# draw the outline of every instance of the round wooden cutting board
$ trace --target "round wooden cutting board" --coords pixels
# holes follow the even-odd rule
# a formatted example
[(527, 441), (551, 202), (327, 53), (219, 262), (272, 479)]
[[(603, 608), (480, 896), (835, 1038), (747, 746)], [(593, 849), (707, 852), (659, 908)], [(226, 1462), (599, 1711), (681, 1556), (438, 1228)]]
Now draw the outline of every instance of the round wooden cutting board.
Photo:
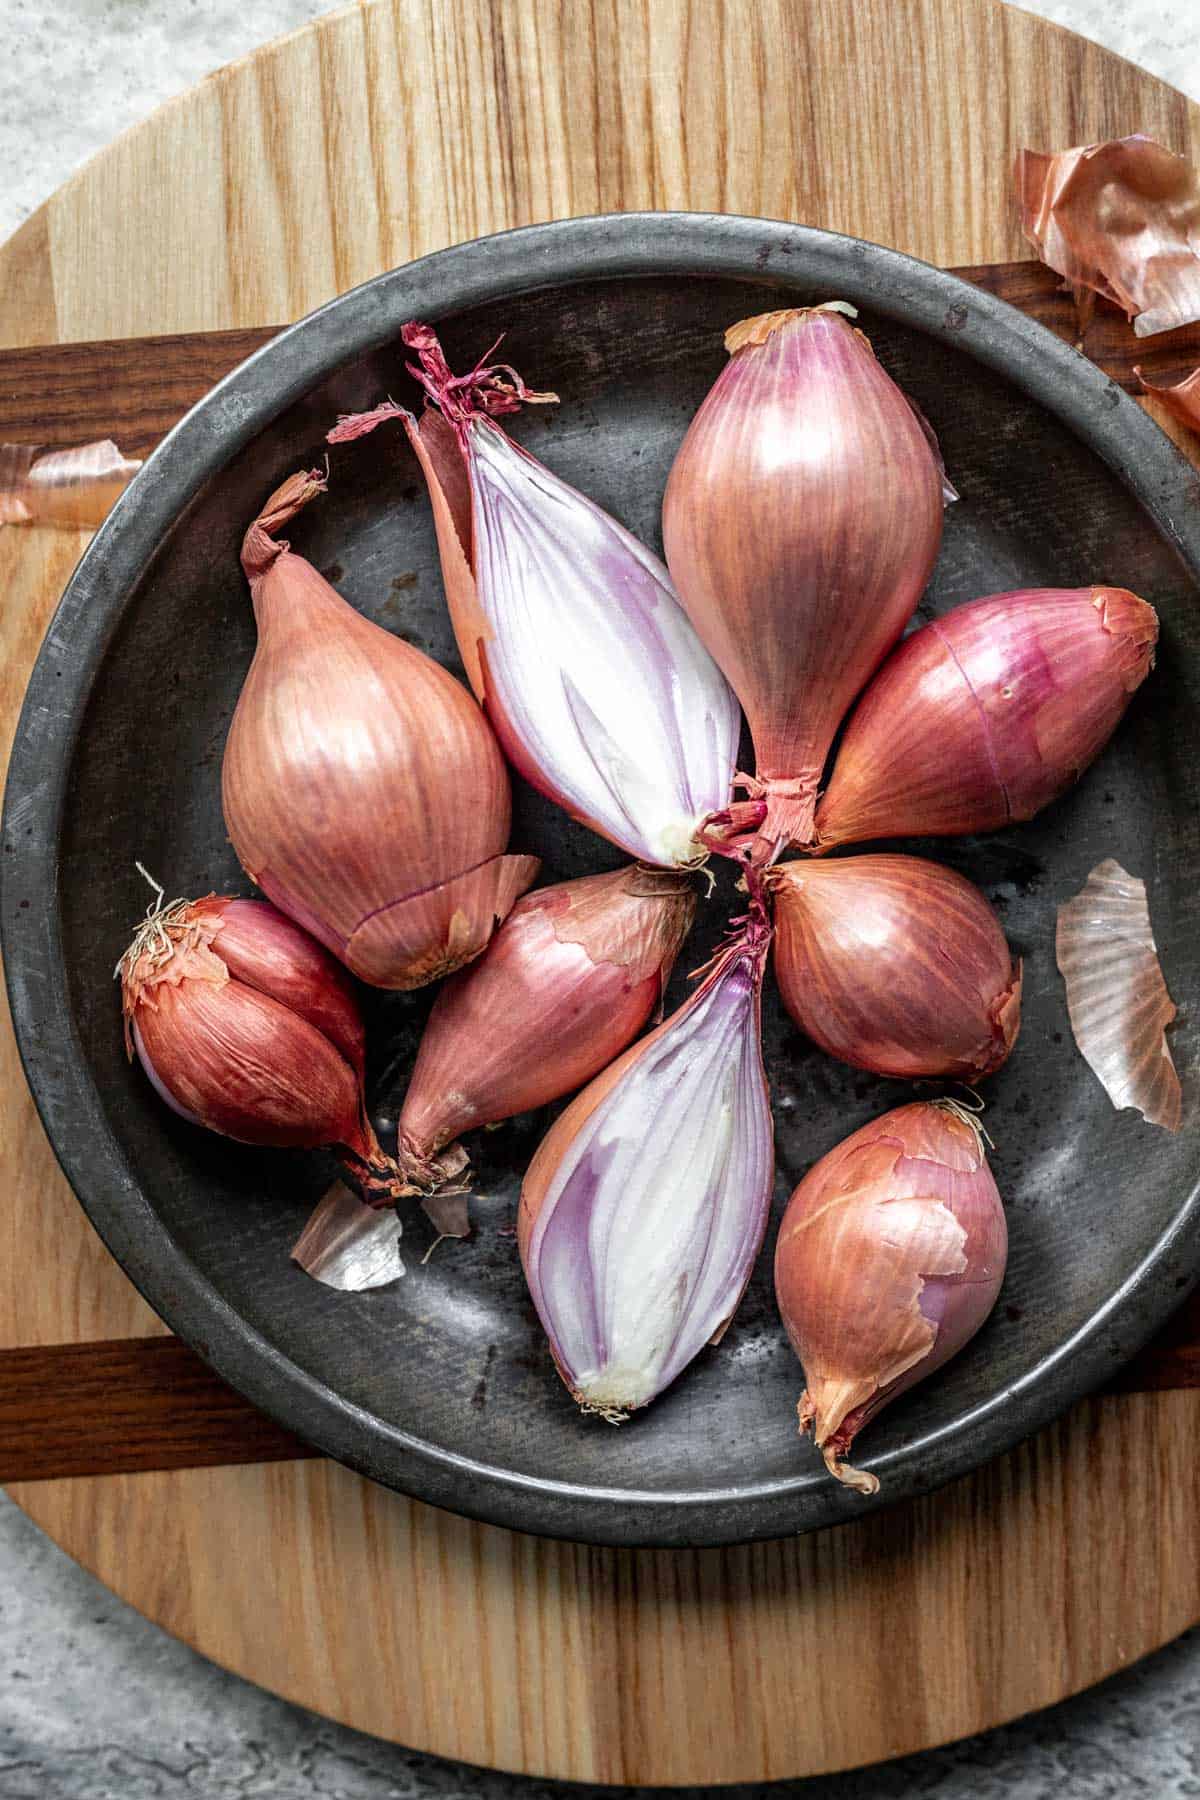
[[(1047, 1704), (1140, 1656), (1200, 1618), (1200, 1392), (1100, 1397), (1018, 1451), (928, 1500), (806, 1539), (707, 1553), (615, 1552), (534, 1540), (411, 1503), (322, 1460), (19, 1482), (11, 1494), (70, 1553), (163, 1627), (265, 1687), (367, 1731), (476, 1763), (593, 1781), (678, 1784), (787, 1778), (915, 1751)], [(1093, 45), (992, 0), (369, 0), (236, 63), (131, 131), (61, 189), (0, 252), (0, 347), (282, 323), (382, 269), (461, 239), (552, 216), (652, 206), (761, 214), (841, 229), (947, 265), (1023, 256), (1008, 172), (1018, 146), (1059, 147), (1143, 129), (1185, 154), (1200, 151), (1200, 113), (1181, 96)], [(5, 1030), (0, 1081), (5, 1163), (0, 1347), (78, 1344), (163, 1333), (88, 1227), (45, 1145)], [(72, 533), (0, 531), (0, 719), (6, 748), (28, 670), (55, 601), (85, 539)]]

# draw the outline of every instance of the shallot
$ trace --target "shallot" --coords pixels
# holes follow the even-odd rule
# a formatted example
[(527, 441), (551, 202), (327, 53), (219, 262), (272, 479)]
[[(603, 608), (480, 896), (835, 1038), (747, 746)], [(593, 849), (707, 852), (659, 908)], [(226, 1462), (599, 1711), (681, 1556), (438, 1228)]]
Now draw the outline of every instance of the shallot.
[(864, 855), (825, 861), (787, 862), (771, 871), (775, 905), (774, 967), (784, 1003), (797, 1024), (827, 1053), (874, 1073), (905, 1079), (940, 1076), (974, 1082), (993, 1072), (1007, 1058), (1019, 1029), (1021, 977), (995, 913), (982, 893), (961, 875), (925, 859), (896, 855)]
[(776, 1294), (785, 1329), (804, 1370), (806, 1386), (798, 1407), (801, 1432), (810, 1431), (831, 1475), (867, 1496), (879, 1491), (878, 1477), (845, 1462), (857, 1435), (887, 1404), (952, 1358), (978, 1330), (994, 1306), (1007, 1262), (1007, 1229), (1001, 1200), (985, 1156), (983, 1132), (976, 1118), (952, 1100), (901, 1105), (857, 1131), (816, 1163), (794, 1191), (780, 1227), (775, 1263)]
[(849, 322), (854, 310), (838, 302), (743, 320), (725, 334), (730, 360), (693, 419), (671, 469), (662, 512), (667, 561), (684, 607), (742, 703), (753, 734), (756, 766), (749, 790), (767, 804), (750, 853), (755, 861), (772, 861), (788, 842), (809, 843), (818, 783), (834, 735), (848, 706), (899, 637), (919, 600), (937, 558), (942, 529), (944, 475), (928, 429), (876, 358), (867, 337)]
[(510, 785), (499, 747), (478, 705), (458, 682), (432, 659), (355, 612), (312, 566), (275, 535), (326, 483), (320, 472), (295, 474), (273, 494), (246, 534), (241, 557), (252, 591), (259, 641), (228, 735), (221, 782), (228, 835), (246, 871), (276, 905), (315, 935), (359, 977), (380, 987), (411, 990), (450, 972), (476, 956), (539, 868), (535, 857), (505, 854), (510, 822)]
[(894, 653), (869, 686), (848, 724), (829, 783), (816, 813), (817, 843), (820, 848), (881, 838), (977, 833), (1028, 819), (1067, 790), (1104, 747), (1153, 663), (1159, 625), (1153, 607), (1126, 589), (1098, 586), (1078, 589), (1031, 589), (985, 597), (958, 607), (912, 634)]
[(329, 441), (358, 437), (388, 418), (401, 419), (429, 485), (451, 617), (467, 675), (512, 763), (533, 786), (636, 859), (662, 867), (691, 866), (705, 859), (704, 821), (729, 803), (740, 722), (736, 700), (681, 609), (664, 565), (615, 520), (513, 442), (495, 420), (529, 402), (555, 398), (530, 392), (511, 368), (481, 364), (462, 377), (452, 376), (433, 331), (413, 323), (401, 335), (420, 360), (411, 370), (425, 386), (430, 405), (421, 421), (392, 403), (340, 422)]
[(562, 1380), (583, 1410), (617, 1421), (655, 1399), (728, 1324), (741, 1298), (764, 1234), (774, 1171), (772, 1121), (760, 1042), (760, 996), (770, 929), (760, 900), (752, 898), (750, 912), (683, 1006), (597, 1077), (561, 1115), (535, 1154), (522, 1187), (517, 1230), (526, 1279)]

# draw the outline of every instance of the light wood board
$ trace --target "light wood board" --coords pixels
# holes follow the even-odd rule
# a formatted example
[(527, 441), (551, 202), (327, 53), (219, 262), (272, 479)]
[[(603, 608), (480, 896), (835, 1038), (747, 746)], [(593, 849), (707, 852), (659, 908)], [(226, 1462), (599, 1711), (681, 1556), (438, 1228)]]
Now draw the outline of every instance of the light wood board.
[[(19, 1483), (9, 1491), (70, 1552), (166, 1628), (267, 1687), (366, 1730), (475, 1762), (591, 1780), (674, 1783), (767, 1779), (843, 1767), (941, 1742), (1047, 1703), (1138, 1657), (1200, 1617), (1200, 1394), (1121, 1395), (1088, 1402), (1028, 1446), (931, 1499), (838, 1531), (726, 1553), (619, 1553), (547, 1543), (471, 1524), (386, 1493), (323, 1461)], [(1023, 254), (1007, 186), (1012, 152), (1146, 130), (1182, 152), (1200, 150), (1200, 115), (1184, 98), (1096, 47), (992, 0), (378, 0), (328, 18), (222, 72), (126, 135), (56, 194), (0, 252), (0, 345), (262, 324), (292, 318), (379, 269), (476, 234), (551, 216), (648, 205), (758, 213), (840, 228), (946, 264), (1002, 260)], [(0, 1346), (93, 1341), (162, 1331), (90, 1232), (54, 1166), (22, 1086), (8, 1034), (0, 1048), (2, 1154)], [(82, 537), (0, 531), (0, 716), (6, 745), (28, 667)]]

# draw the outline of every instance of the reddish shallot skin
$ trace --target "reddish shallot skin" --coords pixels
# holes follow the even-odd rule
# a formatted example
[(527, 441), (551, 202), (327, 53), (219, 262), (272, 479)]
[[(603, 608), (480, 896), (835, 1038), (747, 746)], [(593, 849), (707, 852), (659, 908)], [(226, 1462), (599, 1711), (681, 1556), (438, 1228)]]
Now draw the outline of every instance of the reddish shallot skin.
[(531, 892), (518, 901), (482, 956), (445, 983), (430, 1014), (399, 1120), (399, 1162), (415, 1185), (431, 1188), (461, 1171), (466, 1156), (456, 1144), (449, 1155), (437, 1154), (461, 1134), (547, 1104), (584, 1085), (630, 1044), (660, 1005), (670, 972), (695, 912), (695, 896), (688, 877), (634, 866), (610, 873), (575, 879)]
[(1007, 1229), (1002, 1203), (985, 1157), (979, 1126), (952, 1102), (917, 1102), (894, 1109), (860, 1129), (817, 1162), (794, 1191), (781, 1224), (775, 1259), (776, 1296), (787, 1335), (804, 1368), (807, 1386), (798, 1407), (801, 1432), (810, 1431), (832, 1475), (867, 1496), (879, 1490), (878, 1478), (845, 1462), (855, 1437), (888, 1403), (951, 1359), (979, 1329), (996, 1303), (1007, 1259)]
[(384, 988), (414, 989), (458, 968), (483, 951), (496, 924), (536, 876), (536, 858), (504, 855), (510, 824), (510, 785), (499, 747), (482, 712), (463, 686), (429, 657), (354, 611), (311, 565), (275, 535), (326, 483), (316, 472), (296, 474), (273, 495), (247, 533), (241, 556), (253, 596), (259, 641), (231, 726), (223, 762), (222, 789), (226, 825), (242, 866), (275, 904), (314, 935), (361, 979)]
[(818, 848), (882, 838), (968, 834), (991, 830), (1030, 818), (1068, 789), (1104, 747), (1153, 663), (1159, 625), (1153, 607), (1126, 589), (1098, 586), (1089, 588), (1020, 590), (970, 601), (917, 631), (900, 646), (874, 678), (850, 720), (816, 818)]
[(828, 1054), (874, 1073), (906, 1080), (938, 1076), (972, 1082), (988, 1076), (1006, 1060), (1019, 1030), (1021, 977), (995, 913), (983, 894), (961, 875), (924, 859), (897, 855), (864, 855), (851, 858), (781, 863), (771, 872), (775, 904), (774, 967), (784, 1004), (800, 1028)]
[(120, 966), (127, 1049), (136, 1053), (157, 1092), (180, 1116), (245, 1144), (292, 1148), (337, 1147), (365, 1193), (379, 1203), (397, 1197), (402, 1186), (397, 1169), (378, 1144), (366, 1114), (363, 1097), (364, 1031), (352, 985), (341, 966), (317, 943), (269, 903), (213, 896), (189, 903), (176, 903), (140, 929)]
[(818, 308), (766, 314), (733, 327), (725, 339), (731, 358), (691, 423), (670, 473), (663, 506), (664, 544), (672, 578), (699, 634), (741, 701), (752, 731), (757, 765), (750, 791), (767, 802), (767, 815), (751, 848), (754, 861), (769, 862), (788, 841), (809, 842), (818, 784), (833, 736), (851, 702), (899, 637), (919, 601), (939, 551), (944, 500), (941, 468), (921, 420), (875, 357), (869, 342), (840, 311)]

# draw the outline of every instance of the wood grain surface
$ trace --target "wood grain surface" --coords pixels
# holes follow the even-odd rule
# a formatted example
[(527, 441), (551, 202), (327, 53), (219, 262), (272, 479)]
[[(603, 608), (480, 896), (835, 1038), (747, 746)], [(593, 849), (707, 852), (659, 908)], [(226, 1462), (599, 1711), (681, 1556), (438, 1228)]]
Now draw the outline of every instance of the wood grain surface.
[[(322, 1460), (16, 1482), (9, 1490), (72, 1554), (169, 1630), (272, 1689), (367, 1730), (476, 1762), (592, 1780), (677, 1783), (789, 1777), (894, 1755), (979, 1729), (1072, 1691), (1140, 1655), (1200, 1617), (1200, 1393), (1179, 1391), (1096, 1398), (1023, 1448), (940, 1494), (837, 1531), (722, 1553), (613, 1552), (549, 1543), (476, 1525), (396, 1497)], [(1012, 152), (1146, 130), (1181, 152), (1200, 148), (1200, 115), (1182, 97), (1103, 51), (992, 0), (370, 0), (226, 69), (123, 138), (72, 180), (0, 252), (0, 346), (260, 327), (292, 318), (377, 270), (466, 237), (541, 218), (649, 205), (757, 213), (852, 231), (946, 265), (1010, 261), (1023, 253), (1007, 188)], [(0, 1346), (93, 1345), (163, 1330), (92, 1236), (46, 1149), (5, 1034), (0, 1052), (4, 1256), (0, 1259)], [(67, 533), (0, 531), (0, 716), (7, 745), (27, 668), (83, 540)]]

